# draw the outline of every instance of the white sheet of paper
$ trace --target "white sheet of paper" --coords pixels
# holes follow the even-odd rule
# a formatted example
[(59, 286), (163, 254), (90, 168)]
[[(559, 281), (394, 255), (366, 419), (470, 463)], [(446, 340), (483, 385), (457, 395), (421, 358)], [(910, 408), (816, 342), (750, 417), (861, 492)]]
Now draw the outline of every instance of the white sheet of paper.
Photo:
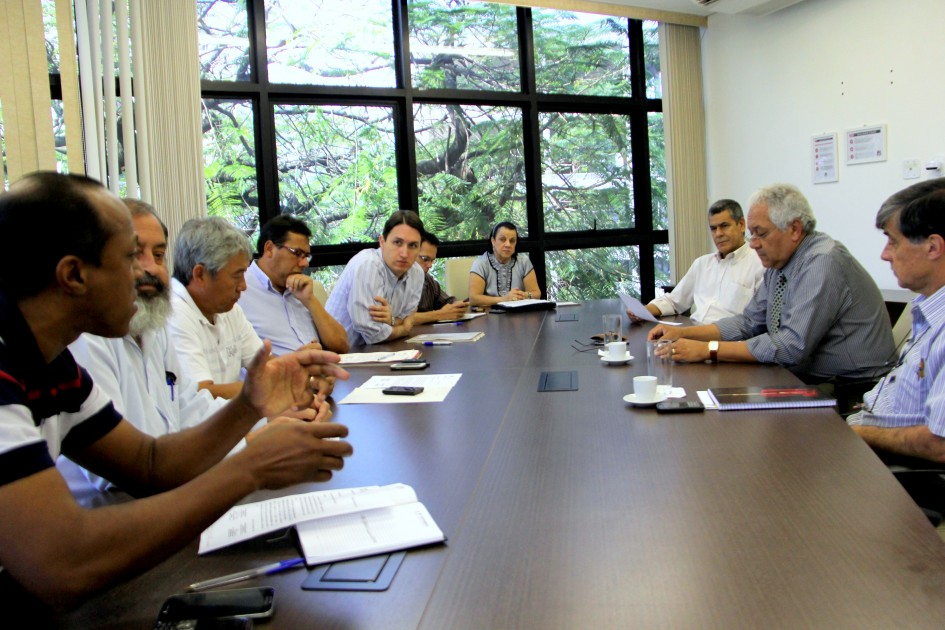
[(633, 297), (623, 294), (618, 295), (625, 308), (642, 320), (657, 323), (662, 323), (668, 325), (677, 326), (682, 324), (678, 322), (670, 322), (662, 321), (653, 316), (647, 308), (640, 301)]
[[(456, 384), (462, 375), (458, 374), (434, 374), (416, 375), (375, 375), (362, 385), (356, 388), (336, 404), (361, 404), (365, 403), (382, 404), (415, 403), (422, 402), (442, 402)], [(383, 389), (392, 386), (417, 386), (425, 388), (423, 392), (414, 396), (400, 396), (383, 394)]]
[(287, 496), (233, 507), (203, 532), (200, 538), (198, 553), (202, 554), (270, 532), (294, 525), (299, 522), (328, 515), (348, 513), (366, 508), (393, 504), (391, 497), (407, 496), (400, 483), (387, 487), (374, 486), (314, 492)]

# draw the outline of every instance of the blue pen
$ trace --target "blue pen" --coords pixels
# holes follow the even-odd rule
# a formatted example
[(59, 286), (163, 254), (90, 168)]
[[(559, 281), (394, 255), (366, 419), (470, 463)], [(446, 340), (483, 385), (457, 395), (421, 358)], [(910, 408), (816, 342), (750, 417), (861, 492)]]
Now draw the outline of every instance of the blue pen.
[(240, 572), (227, 575), (191, 584), (187, 589), (189, 591), (196, 591), (230, 584), (266, 575), (271, 575), (300, 565), (304, 563), (304, 558), (299, 557)]
[(464, 325), (465, 322), (442, 322), (440, 323), (434, 323), (433, 326), (451, 325), (460, 326)]
[(427, 346), (448, 346), (453, 344), (449, 341), (426, 341), (421, 344)]
[(174, 401), (174, 389), (176, 381), (176, 375), (172, 372), (166, 371), (166, 382), (170, 389), (170, 395), (171, 401)]

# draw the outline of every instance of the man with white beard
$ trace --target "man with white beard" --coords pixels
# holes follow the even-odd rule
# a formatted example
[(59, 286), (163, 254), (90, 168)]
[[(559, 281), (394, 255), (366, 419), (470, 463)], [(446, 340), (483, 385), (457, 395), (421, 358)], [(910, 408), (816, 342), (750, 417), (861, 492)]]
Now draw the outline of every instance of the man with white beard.
[[(137, 310), (131, 321), (129, 334), (121, 338), (106, 338), (84, 333), (69, 348), (77, 362), (88, 370), (94, 381), (112, 400), (119, 413), (140, 430), (155, 437), (187, 428), (200, 423), (227, 402), (223, 399), (214, 399), (207, 390), (198, 390), (197, 385), (183, 374), (175, 351), (168, 337), (165, 325), (171, 310), (168, 269), (166, 264), (167, 230), (150, 205), (137, 200), (126, 199), (138, 241), (137, 260), (142, 271), (136, 279)], [(108, 487), (106, 481), (87, 473), (90, 481), (101, 489)]]

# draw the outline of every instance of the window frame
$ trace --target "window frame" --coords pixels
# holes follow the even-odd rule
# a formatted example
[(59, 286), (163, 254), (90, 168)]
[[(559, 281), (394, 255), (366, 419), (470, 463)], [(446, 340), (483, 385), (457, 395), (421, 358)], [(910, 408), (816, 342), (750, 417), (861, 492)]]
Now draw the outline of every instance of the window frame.
[[(516, 7), (522, 91), (518, 92), (497, 92), (473, 90), (418, 90), (410, 86), (408, 0), (392, 0), (395, 88), (273, 84), (269, 83), (265, 21), (256, 17), (265, 15), (265, 0), (246, 0), (252, 81), (201, 81), (201, 98), (238, 99), (252, 102), (260, 225), (280, 213), (276, 165), (275, 104), (314, 105), (382, 105), (392, 107), (399, 207), (417, 210), (419, 201), (413, 118), (414, 104), (450, 104), (518, 107), (522, 109), (526, 192), (527, 236), (519, 242), (519, 251), (529, 253), (543, 291), (547, 291), (545, 251), (623, 246), (639, 246), (641, 297), (645, 302), (655, 295), (654, 246), (668, 243), (668, 229), (653, 229), (648, 113), (663, 111), (661, 99), (646, 99), (643, 21), (627, 19), (629, 36), (631, 97), (614, 97), (539, 93), (536, 87), (531, 8)], [(634, 227), (600, 230), (545, 233), (539, 138), (539, 114), (548, 112), (624, 115), (630, 120), (634, 214)], [(314, 261), (317, 267), (345, 264), (357, 251), (377, 246), (375, 241), (314, 246)], [(485, 240), (444, 241), (438, 250), (440, 258), (480, 255), (485, 249)]]

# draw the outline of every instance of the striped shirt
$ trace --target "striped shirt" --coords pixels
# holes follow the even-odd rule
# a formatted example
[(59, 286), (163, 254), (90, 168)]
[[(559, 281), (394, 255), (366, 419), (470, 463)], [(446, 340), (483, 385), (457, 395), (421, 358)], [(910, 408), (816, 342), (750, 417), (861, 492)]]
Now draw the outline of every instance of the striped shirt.
[(383, 297), (388, 302), (392, 316), (396, 319), (402, 319), (416, 311), (423, 285), (424, 272), (417, 263), (400, 277), (393, 273), (384, 261), (380, 247), (361, 251), (350, 260), (333, 288), (325, 308), (345, 329), (351, 346), (384, 342), (391, 334), (393, 328), (386, 323), (374, 321), (368, 309), (371, 305), (376, 305), (375, 296)]
[(911, 337), (896, 367), (869, 392), (864, 397), (864, 409), (870, 411), (862, 411), (848, 418), (848, 423), (893, 428), (926, 425), (932, 433), (940, 437), (945, 437), (945, 375), (942, 370), (945, 365), (945, 307), (945, 287), (928, 297), (920, 296), (914, 300), (911, 307), (913, 320)]
[(47, 364), (41, 353), (30, 328), (17, 307), (0, 292), (0, 486), (24, 478), (54, 466), (54, 460), (61, 452), (67, 456), (81, 451), (104, 436), (117, 426), (121, 418), (108, 398), (92, 381), (88, 373), (77, 365), (70, 352), (66, 350)]
[[(809, 380), (825, 380), (833, 377), (856, 378), (875, 378), (886, 372), (895, 360), (895, 346), (882, 295), (871, 277), (842, 244), (823, 233), (813, 232), (804, 238), (786, 265), (780, 270), (766, 269), (763, 283), (742, 314), (716, 321), (724, 341), (747, 340), (748, 349), (760, 363), (776, 363)], [(779, 328), (772, 333), (770, 309), (779, 273), (786, 276)]]

